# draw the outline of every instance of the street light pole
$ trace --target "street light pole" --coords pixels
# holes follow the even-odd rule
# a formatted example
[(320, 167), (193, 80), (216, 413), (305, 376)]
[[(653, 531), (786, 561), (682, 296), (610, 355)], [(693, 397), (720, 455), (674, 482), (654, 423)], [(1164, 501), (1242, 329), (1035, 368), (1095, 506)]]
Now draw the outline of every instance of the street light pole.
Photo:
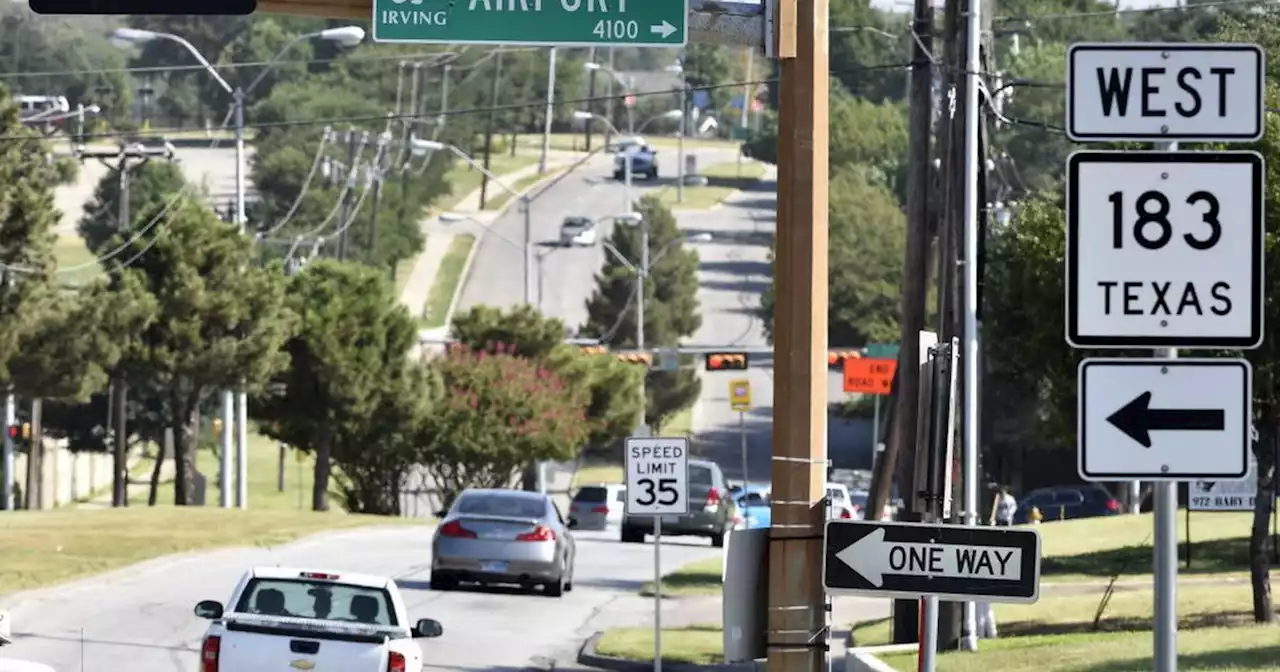
[(547, 170), (547, 165), (550, 146), (553, 119), (556, 77), (557, 50), (554, 46), (549, 49), (548, 60), (547, 89), (542, 147), (539, 165), (539, 174), (545, 174)]
[(531, 277), (533, 248), (531, 212), (531, 202), (527, 195), (520, 195), (519, 199), (523, 210), (523, 226), (524, 230), (523, 241), (523, 251), (524, 257), (523, 261), (524, 299), (525, 305), (534, 306), (533, 289), (533, 281)]

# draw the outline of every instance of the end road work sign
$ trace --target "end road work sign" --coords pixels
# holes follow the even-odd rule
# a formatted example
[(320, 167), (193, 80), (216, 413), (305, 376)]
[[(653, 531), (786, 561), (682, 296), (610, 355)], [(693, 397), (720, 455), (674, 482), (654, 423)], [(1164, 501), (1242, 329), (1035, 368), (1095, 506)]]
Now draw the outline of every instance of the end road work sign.
[(978, 598), (993, 602), (1032, 603), (1037, 602), (1040, 570), (1040, 538), (1036, 531), (1029, 529), (870, 521), (831, 520), (826, 523), (824, 555), (824, 585), (828, 593), (909, 598), (933, 595), (943, 599), (961, 601)]
[(553, 46), (659, 46), (684, 47), (687, 41), (687, 0), (373, 0), (372, 36), (375, 42), (430, 44), (487, 44)]

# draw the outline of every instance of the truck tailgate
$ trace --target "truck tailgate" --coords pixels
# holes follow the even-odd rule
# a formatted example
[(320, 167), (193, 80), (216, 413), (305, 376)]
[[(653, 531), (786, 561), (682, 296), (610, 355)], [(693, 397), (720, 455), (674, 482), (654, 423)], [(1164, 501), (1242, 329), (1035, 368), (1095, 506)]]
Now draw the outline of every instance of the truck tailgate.
[(297, 619), (233, 619), (226, 621), (226, 629), (222, 636), (220, 656), (221, 669), (249, 672), (300, 669), (315, 672), (382, 672), (386, 670), (389, 641), (385, 633), (376, 632), (381, 628), (363, 628), (357, 625), (320, 622), (299, 623)]

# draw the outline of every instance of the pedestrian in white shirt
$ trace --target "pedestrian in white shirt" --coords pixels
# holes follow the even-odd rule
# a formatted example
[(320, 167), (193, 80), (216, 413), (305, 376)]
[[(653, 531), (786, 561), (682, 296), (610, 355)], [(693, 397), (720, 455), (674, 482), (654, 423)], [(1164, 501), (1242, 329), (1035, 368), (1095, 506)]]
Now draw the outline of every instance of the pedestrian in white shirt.
[(995, 523), (998, 526), (1009, 526), (1013, 525), (1014, 516), (1017, 510), (1017, 503), (1013, 496), (1009, 493), (1007, 488), (1001, 488), (996, 502)]

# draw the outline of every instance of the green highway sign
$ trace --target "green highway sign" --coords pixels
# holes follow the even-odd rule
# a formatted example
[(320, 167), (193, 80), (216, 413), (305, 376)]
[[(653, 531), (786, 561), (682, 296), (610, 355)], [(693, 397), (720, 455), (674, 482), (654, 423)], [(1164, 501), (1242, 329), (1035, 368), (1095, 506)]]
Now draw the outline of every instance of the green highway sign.
[(659, 46), (682, 47), (687, 43), (687, 0), (373, 0), (372, 36), (375, 42), (427, 44), (488, 44), (554, 46)]

